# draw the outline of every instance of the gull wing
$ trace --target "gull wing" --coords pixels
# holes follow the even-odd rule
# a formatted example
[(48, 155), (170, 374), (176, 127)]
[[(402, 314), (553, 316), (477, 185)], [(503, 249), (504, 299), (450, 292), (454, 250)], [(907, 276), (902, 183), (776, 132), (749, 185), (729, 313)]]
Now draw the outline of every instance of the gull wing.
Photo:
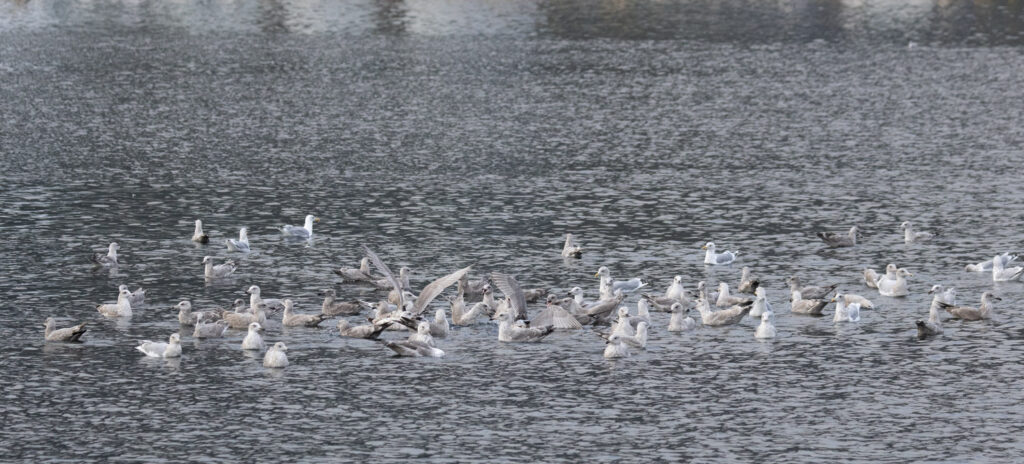
[(413, 310), (414, 314), (419, 314), (423, 312), (430, 303), (448, 287), (454, 284), (471, 270), (472, 266), (468, 266), (436, 280), (424, 287), (415, 301)]
[(395, 289), (398, 292), (400, 300), (400, 308), (404, 306), (404, 299), (402, 296), (402, 292), (403, 288), (401, 284), (383, 261), (379, 258), (380, 257), (365, 245), (361, 245), (366, 255), (371, 261), (380, 273), (381, 272), (388, 281)]
[(526, 299), (523, 291), (519, 284), (513, 276), (495, 272), (492, 275), (492, 279), (499, 288), (506, 296), (510, 302), (516, 319), (525, 319), (526, 313)]

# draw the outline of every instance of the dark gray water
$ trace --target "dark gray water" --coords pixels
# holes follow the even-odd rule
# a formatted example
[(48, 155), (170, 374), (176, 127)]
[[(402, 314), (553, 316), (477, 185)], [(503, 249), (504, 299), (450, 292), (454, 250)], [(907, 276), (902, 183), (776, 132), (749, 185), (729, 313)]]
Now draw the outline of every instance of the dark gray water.
[[(1022, 285), (962, 271), (965, 264), (1020, 247), (1024, 126), (1024, 20), (1018, 3), (666, 2), (13, 2), (0, 2), (0, 291), (1, 461), (326, 461), (551, 462), (752, 461), (785, 462), (1011, 462), (1024, 456)], [(238, 348), (243, 334), (198, 343), (184, 328), (181, 360), (148, 360), (132, 349), (140, 339), (162, 339), (180, 329), (169, 307), (184, 298), (201, 307), (226, 304), (257, 283), (268, 297), (292, 297), (306, 313), (319, 308), (316, 290), (334, 286), (342, 297), (377, 298), (371, 289), (339, 286), (331, 268), (356, 264), (360, 243), (372, 244), (393, 267), (411, 266), (414, 286), (473, 263), (475, 276), (498, 269), (559, 293), (578, 285), (596, 295), (595, 269), (606, 264), (616, 276), (643, 275), (661, 292), (678, 273), (692, 289), (699, 280), (736, 282), (743, 264), (762, 278), (776, 307), (779, 338), (765, 343), (753, 339), (755, 321), (683, 335), (667, 333), (667, 315), (657, 313), (648, 351), (624, 360), (605, 361), (602, 341), (590, 331), (559, 333), (536, 345), (500, 344), (493, 324), (461, 328), (439, 344), (448, 354), (439, 360), (393, 358), (379, 343), (338, 338), (332, 322), (321, 329), (286, 329), (272, 321), (265, 338), (288, 343), (291, 367), (274, 373)], [(867, 296), (878, 305), (854, 325), (789, 315), (783, 280), (793, 274)], [(916, 342), (913, 321), (927, 315), (929, 286), (956, 285), (965, 304), (992, 290), (1003, 298), (990, 322), (950, 322), (940, 339)], [(248, 225), (254, 250), (229, 280), (204, 286), (201, 258), (229, 258), (222, 241)], [(885, 298), (860, 284), (860, 270), (890, 262), (914, 271), (909, 298)], [(148, 288), (148, 303), (129, 321), (101, 320), (93, 305), (113, 300), (119, 283)], [(89, 321), (84, 345), (43, 344), (41, 322), (50, 315), (63, 326)], [(320, 216), (313, 245), (284, 243), (274, 228), (309, 213)], [(867, 232), (862, 246), (825, 250), (813, 235), (816, 230), (844, 230), (856, 222)], [(708, 240), (743, 252), (737, 266), (706, 269), (699, 246)], [(92, 273), (87, 256), (118, 240), (124, 264), (117, 272)], [(906, 246), (897, 226), (906, 219), (944, 235), (932, 244)], [(565, 231), (576, 231), (587, 250), (583, 260), (566, 263), (557, 255)], [(203, 218), (214, 244), (199, 247), (188, 240), (195, 218)]]

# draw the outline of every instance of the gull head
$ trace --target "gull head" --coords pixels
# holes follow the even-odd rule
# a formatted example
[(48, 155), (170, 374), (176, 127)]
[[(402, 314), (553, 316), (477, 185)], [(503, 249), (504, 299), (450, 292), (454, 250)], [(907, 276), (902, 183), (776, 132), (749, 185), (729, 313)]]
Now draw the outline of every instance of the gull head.
[(904, 230), (912, 226), (911, 222), (909, 221), (903, 221), (905, 222), (901, 223), (900, 228)]
[(420, 321), (417, 327), (417, 333), (420, 335), (426, 335), (430, 333), (430, 326), (429, 322), (424, 321)]
[(575, 296), (580, 294), (583, 292), (582, 288), (578, 287), (574, 287), (569, 291), (569, 295), (575, 297)]
[(211, 256), (205, 256), (202, 261), (202, 264), (206, 264), (213, 261)]
[(262, 333), (265, 329), (257, 322), (254, 322), (250, 323), (248, 328), (250, 332), (258, 332)]
[(336, 293), (334, 289), (325, 289), (320, 292), (321, 295), (327, 297), (325, 296), (335, 297)]
[(989, 292), (985, 292), (982, 296), (982, 300), (1002, 301), (1002, 299), (998, 297), (996, 297), (993, 293)]
[(895, 272), (897, 271), (897, 267), (895, 264), (891, 263), (886, 265), (886, 272), (888, 273)]
[(55, 319), (52, 317), (48, 317), (43, 324), (44, 328), (49, 328), (50, 326), (55, 325)]
[(171, 334), (169, 338), (169, 343), (172, 344), (176, 344), (180, 343), (180, 338), (179, 334), (175, 333), (176, 334)]
[(597, 271), (595, 274), (595, 277), (602, 276), (607, 276), (611, 273), (610, 272), (608, 268), (604, 266), (601, 266)]
[(755, 291), (755, 295), (760, 298), (765, 299), (766, 297), (766, 292), (763, 287), (759, 286)]
[(187, 311), (191, 310), (191, 306), (190, 301), (186, 300), (182, 300), (184, 301), (179, 302), (174, 308)]
[(482, 287), (481, 292), (483, 295), (490, 294), (492, 291), (490, 284), (486, 284)]
[(546, 298), (546, 304), (549, 305), (553, 305), (557, 304), (558, 300), (558, 297), (553, 294), (548, 294)]
[(617, 313), (620, 318), (625, 318), (629, 316), (629, 311), (628, 307), (624, 306), (620, 306)]
[(762, 313), (761, 318), (762, 323), (766, 323), (770, 322), (772, 314), (769, 312), (766, 312)]
[(728, 288), (728, 284), (725, 282), (720, 282), (720, 285), (719, 283), (718, 288), (719, 292), (723, 292), (724, 293)]
[(712, 242), (707, 242), (703, 247), (702, 245), (702, 249), (708, 250), (712, 252), (714, 252), (716, 247), (714, 243)]
[(937, 284), (936, 285), (932, 285), (934, 286), (926, 293), (933, 294), (939, 294), (943, 292), (945, 288), (941, 285)]
[(119, 250), (119, 244), (116, 242), (112, 242), (111, 244), (110, 242), (109, 249), (112, 250)]
[(835, 302), (844, 298), (845, 295), (838, 291), (837, 291), (835, 295), (831, 298), (830, 302)]
[(290, 312), (293, 306), (293, 303), (291, 299), (286, 299), (282, 301), (285, 310)]
[(246, 293), (254, 294), (255, 295), (259, 295), (260, 293), (260, 288), (255, 285), (251, 285), (246, 291)]
[(274, 344), (274, 349), (281, 351), (287, 351), (288, 349), (284, 342), (278, 342)]
[(681, 275), (677, 275), (673, 277), (673, 282), (677, 284), (681, 284), (683, 280), (683, 278)]
[(678, 303), (673, 303), (670, 308), (670, 312), (675, 313), (683, 310), (683, 308), (682, 304), (677, 302)]
[(897, 275), (902, 277), (913, 276), (911, 272), (904, 268), (900, 268), (897, 272)]

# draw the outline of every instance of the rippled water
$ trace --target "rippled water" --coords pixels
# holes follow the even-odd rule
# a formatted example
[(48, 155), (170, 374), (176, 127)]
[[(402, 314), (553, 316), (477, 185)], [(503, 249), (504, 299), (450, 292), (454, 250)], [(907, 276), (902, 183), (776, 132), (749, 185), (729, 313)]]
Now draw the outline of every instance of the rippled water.
[[(799, 462), (1015, 461), (1023, 454), (1024, 324), (1018, 319), (1024, 286), (963, 272), (963, 265), (1019, 246), (1024, 97), (1020, 7), (1014, 3), (666, 2), (70, 2), (0, 2), (0, 250), (3, 461), (404, 461), (556, 462), (746, 461)], [(332, 322), (319, 329), (285, 329), (271, 322), (266, 339), (287, 341), (292, 366), (273, 373), (238, 348), (242, 333), (198, 343), (182, 328), (184, 357), (170, 361), (146, 359), (132, 349), (140, 338), (162, 338), (180, 329), (170, 306), (187, 297), (198, 307), (226, 304), (257, 283), (268, 297), (292, 297), (306, 313), (318, 309), (317, 289), (334, 287), (342, 297), (377, 298), (370, 289), (340, 286), (330, 269), (357, 262), (363, 242), (374, 246), (392, 266), (411, 266), (414, 286), (471, 263), (474, 276), (496, 270), (517, 274), (524, 284), (561, 293), (578, 284), (596, 294), (595, 268), (605, 264), (618, 276), (644, 275), (660, 291), (679, 273), (691, 289), (700, 280), (737, 282), (740, 267), (705, 268), (699, 246), (709, 239), (734, 250), (762, 278), (778, 311), (778, 340), (755, 341), (753, 321), (681, 335), (666, 332), (667, 314), (656, 314), (648, 351), (617, 362), (602, 358), (603, 342), (591, 331), (556, 334), (538, 345), (499, 344), (493, 324), (461, 328), (439, 344), (449, 355), (439, 360), (394, 358), (376, 342), (338, 338)], [(783, 280), (791, 274), (864, 294), (879, 305), (855, 325), (789, 315)], [(913, 321), (927, 314), (929, 286), (954, 284), (967, 304), (989, 289), (1003, 298), (991, 323), (948, 323), (942, 338), (916, 342)], [(228, 258), (222, 240), (249, 225), (254, 251), (230, 280), (204, 286), (201, 257)], [(907, 299), (882, 298), (859, 282), (860, 269), (896, 262), (915, 272)], [(119, 283), (148, 288), (148, 303), (129, 321), (100, 320), (93, 305), (113, 300)], [(41, 322), (47, 317), (91, 323), (84, 345), (43, 344)], [(273, 228), (311, 213), (321, 216), (313, 245), (284, 243)], [(825, 250), (813, 235), (818, 230), (843, 230), (856, 223), (866, 230), (863, 246)], [(92, 272), (87, 256), (118, 240), (124, 264), (117, 272)], [(932, 244), (905, 246), (897, 226), (906, 219), (944, 235)], [(565, 231), (576, 232), (588, 251), (580, 261), (565, 262), (557, 255)], [(203, 247), (188, 241), (194, 218), (203, 218), (214, 243)]]

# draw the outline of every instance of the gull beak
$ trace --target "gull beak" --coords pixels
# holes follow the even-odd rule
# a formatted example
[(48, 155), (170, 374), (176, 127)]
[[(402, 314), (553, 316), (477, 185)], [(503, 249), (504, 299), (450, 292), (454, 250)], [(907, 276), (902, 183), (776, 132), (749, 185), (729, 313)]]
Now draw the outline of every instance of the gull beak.
[(992, 299), (996, 301), (1002, 301), (1002, 298), (993, 296)]
[(707, 248), (707, 246), (705, 245), (701, 247), (701, 249), (706, 250)]
[(907, 270), (907, 275), (910, 276), (914, 276), (914, 274), (908, 271)]
[(314, 218), (314, 222), (318, 223), (320, 222), (320, 218), (319, 217), (315, 217), (317, 218)]
[(597, 273), (596, 274), (595, 272), (594, 277), (598, 277), (599, 276), (599, 272)]
[(927, 293), (929, 294), (933, 294), (934, 293), (934, 289), (930, 289)]
[(835, 302), (836, 301), (836, 297), (834, 296), (833, 296), (830, 301), (833, 302)]

